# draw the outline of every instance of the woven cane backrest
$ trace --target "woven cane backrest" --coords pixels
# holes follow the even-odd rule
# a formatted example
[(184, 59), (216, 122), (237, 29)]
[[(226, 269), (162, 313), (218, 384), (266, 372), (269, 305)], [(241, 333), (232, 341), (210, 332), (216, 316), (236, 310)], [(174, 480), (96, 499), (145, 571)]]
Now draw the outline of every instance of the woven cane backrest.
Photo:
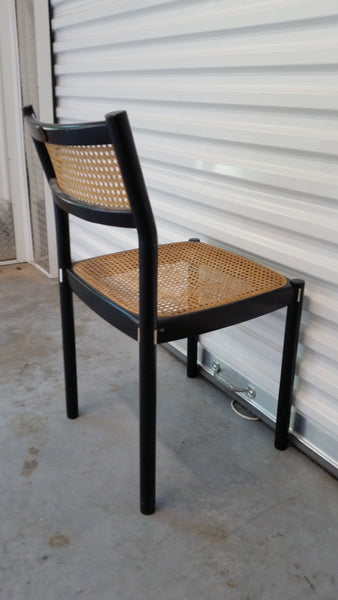
[(46, 147), (54, 169), (57, 182), (61, 190), (84, 203), (102, 208), (126, 211), (130, 211), (130, 204), (114, 149), (111, 144), (101, 145), (95, 145), (71, 146), (46, 143)]

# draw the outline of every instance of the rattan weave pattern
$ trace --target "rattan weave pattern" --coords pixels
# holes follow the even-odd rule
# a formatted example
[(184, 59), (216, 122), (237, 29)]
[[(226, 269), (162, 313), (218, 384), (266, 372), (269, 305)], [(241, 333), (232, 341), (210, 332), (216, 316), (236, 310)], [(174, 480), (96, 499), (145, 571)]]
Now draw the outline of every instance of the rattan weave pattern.
[[(158, 246), (158, 317), (166, 317), (198, 311), (255, 296), (284, 286), (287, 281), (283, 276), (272, 270), (255, 262), (222, 249), (199, 242), (181, 242)], [(92, 258), (76, 263), (73, 268), (74, 272), (91, 286), (128, 311), (139, 314), (139, 283), (138, 250), (129, 250), (124, 252)]]
[(85, 203), (110, 209), (130, 210), (129, 201), (113, 146), (111, 144), (99, 145), (67, 146), (47, 143), (46, 147), (54, 169), (58, 185), (64, 192)]

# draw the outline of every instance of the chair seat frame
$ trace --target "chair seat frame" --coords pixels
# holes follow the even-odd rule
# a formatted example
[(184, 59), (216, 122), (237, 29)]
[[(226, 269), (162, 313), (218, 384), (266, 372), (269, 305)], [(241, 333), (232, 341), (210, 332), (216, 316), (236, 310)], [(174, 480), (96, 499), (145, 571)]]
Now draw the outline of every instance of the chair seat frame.
[[(198, 373), (197, 355), (198, 335), (259, 317), (287, 306), (275, 434), (275, 447), (282, 450), (287, 447), (292, 397), (304, 288), (304, 282), (299, 279), (288, 280), (280, 288), (228, 304), (180, 315), (165, 317), (157, 317), (157, 231), (127, 115), (124, 111), (108, 114), (105, 122), (76, 125), (52, 125), (39, 122), (35, 117), (33, 107), (24, 107), (23, 112), (53, 195), (57, 236), (61, 317), (62, 324), (67, 416), (75, 419), (78, 415), (78, 403), (73, 300), (73, 293), (105, 320), (139, 342), (140, 394), (140, 506), (142, 514), (152, 514), (155, 508), (156, 406), (156, 348), (158, 344), (187, 337), (187, 375), (194, 378)], [(139, 242), (140, 302), (139, 313), (135, 314), (119, 306), (91, 286), (74, 272), (71, 257), (69, 226), (69, 214), (93, 222), (120, 227), (137, 228)], [(130, 202), (130, 210), (113, 210), (90, 205), (80, 201), (61, 190), (56, 180), (55, 174), (45, 143), (64, 145), (113, 144)]]

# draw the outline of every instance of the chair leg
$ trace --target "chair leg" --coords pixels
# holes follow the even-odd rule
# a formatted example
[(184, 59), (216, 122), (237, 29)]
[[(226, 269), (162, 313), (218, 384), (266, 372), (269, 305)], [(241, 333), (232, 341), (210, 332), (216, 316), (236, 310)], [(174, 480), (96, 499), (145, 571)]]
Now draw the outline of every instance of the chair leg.
[(73, 302), (72, 291), (66, 278), (67, 270), (71, 265), (71, 261), (68, 214), (59, 208), (57, 204), (54, 204), (57, 239), (58, 260), (59, 268), (59, 286), (63, 349), (67, 416), (71, 419), (77, 418), (78, 412), (77, 378), (76, 365), (75, 336)]
[(153, 335), (147, 339), (141, 340), (139, 345), (140, 359), (140, 509), (142, 514), (147, 515), (152, 514), (155, 510), (156, 448), (156, 345), (154, 344)]
[(77, 381), (76, 359), (75, 340), (74, 317), (72, 292), (67, 282), (63, 281), (59, 283), (62, 330), (64, 366), (66, 397), (67, 418), (74, 419), (78, 417), (78, 404)]
[[(193, 335), (187, 338), (187, 377), (194, 378), (198, 376), (197, 352), (198, 350), (198, 335)], [(189, 276), (194, 282), (198, 277), (198, 271), (195, 267), (189, 270)], [(190, 238), (188, 242), (200, 242), (200, 238)]]
[(297, 351), (304, 290), (304, 282), (300, 280), (292, 280), (291, 282), (294, 288), (294, 299), (287, 309), (284, 340), (281, 374), (277, 412), (275, 435), (275, 447), (280, 450), (285, 450), (288, 445), (288, 436), (291, 408), (293, 387), (295, 371)]
[(198, 376), (197, 352), (198, 348), (198, 336), (194, 335), (187, 338), (187, 376), (190, 378), (194, 378)]

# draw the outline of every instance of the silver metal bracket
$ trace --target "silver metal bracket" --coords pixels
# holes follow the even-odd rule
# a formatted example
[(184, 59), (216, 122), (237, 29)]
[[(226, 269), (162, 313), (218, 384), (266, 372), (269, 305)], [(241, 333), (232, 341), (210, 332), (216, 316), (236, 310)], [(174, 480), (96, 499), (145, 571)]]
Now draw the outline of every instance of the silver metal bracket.
[(243, 393), (247, 395), (250, 399), (254, 399), (256, 396), (256, 390), (252, 385), (248, 385), (244, 387), (239, 387), (234, 385), (226, 379), (220, 374), (221, 370), (219, 362), (213, 362), (211, 365), (210, 374), (216, 378), (230, 391), (236, 393)]
[[(158, 334), (158, 330), (156, 328), (153, 332), (153, 341), (154, 345), (157, 345)], [(140, 327), (138, 327), (137, 330), (137, 342), (140, 343), (140, 337), (141, 339), (140, 332)]]

